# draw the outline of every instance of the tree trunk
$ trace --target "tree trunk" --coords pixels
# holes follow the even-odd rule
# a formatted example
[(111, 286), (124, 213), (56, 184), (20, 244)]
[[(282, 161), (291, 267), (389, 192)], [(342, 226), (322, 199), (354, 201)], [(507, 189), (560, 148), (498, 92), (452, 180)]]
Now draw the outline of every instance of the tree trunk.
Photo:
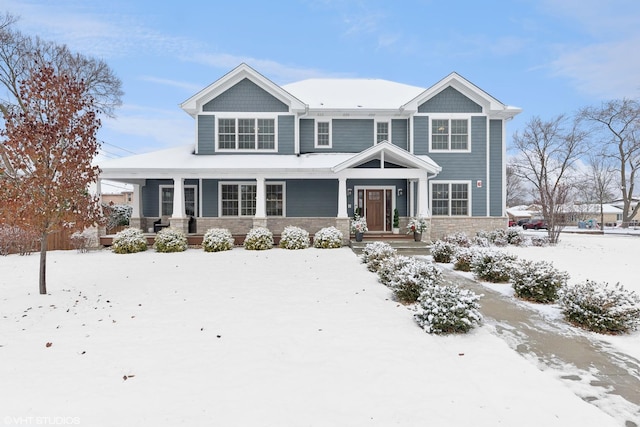
[(43, 233), (41, 236), (40, 264), (39, 269), (39, 292), (42, 296), (47, 293), (46, 286), (46, 261), (48, 240), (47, 237), (47, 233)]

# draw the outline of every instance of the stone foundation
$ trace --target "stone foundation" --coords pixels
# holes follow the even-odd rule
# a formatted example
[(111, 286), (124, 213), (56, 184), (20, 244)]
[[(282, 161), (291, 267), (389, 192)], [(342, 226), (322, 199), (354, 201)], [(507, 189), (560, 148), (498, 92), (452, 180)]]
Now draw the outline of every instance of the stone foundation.
[(458, 232), (462, 232), (466, 234), (470, 237), (474, 237), (478, 231), (490, 231), (495, 229), (508, 227), (508, 217), (503, 217), (431, 217), (431, 228), (430, 232), (431, 240), (438, 240), (445, 236)]

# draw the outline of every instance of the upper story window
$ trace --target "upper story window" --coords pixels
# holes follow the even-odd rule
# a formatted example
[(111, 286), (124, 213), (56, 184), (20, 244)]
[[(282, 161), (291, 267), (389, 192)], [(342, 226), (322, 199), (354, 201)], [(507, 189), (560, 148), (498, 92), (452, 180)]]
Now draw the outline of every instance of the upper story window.
[(433, 215), (444, 216), (466, 216), (470, 215), (470, 183), (466, 182), (431, 182), (431, 202)]
[(387, 122), (376, 122), (376, 143), (378, 143), (387, 140), (385, 141), (390, 141), (389, 136), (389, 123)]
[(469, 151), (469, 119), (431, 119), (431, 151)]
[(272, 151), (276, 149), (275, 119), (271, 118), (218, 118), (218, 150), (268, 150)]
[(331, 121), (316, 121), (316, 131), (315, 148), (331, 148), (332, 144), (331, 139)]

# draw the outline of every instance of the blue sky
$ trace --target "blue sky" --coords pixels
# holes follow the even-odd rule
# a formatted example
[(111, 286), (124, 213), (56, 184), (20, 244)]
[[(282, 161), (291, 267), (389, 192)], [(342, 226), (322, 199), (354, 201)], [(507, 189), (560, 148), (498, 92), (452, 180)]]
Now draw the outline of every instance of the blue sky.
[(548, 118), (617, 97), (640, 98), (640, 3), (636, 0), (520, 0), (451, 1), (419, 0), (393, 2), (372, 0), (227, 1), (59, 0), (0, 0), (0, 10), (21, 16), (17, 27), (25, 33), (67, 44), (72, 50), (104, 59), (123, 82), (124, 98), (116, 119), (104, 120), (99, 134), (106, 157), (117, 157), (191, 143), (194, 139), (194, 120), (179, 108), (179, 104), (244, 61), (279, 85), (313, 77), (379, 78), (427, 88), (454, 70), (504, 103), (521, 107), (524, 112), (508, 124), (508, 139), (533, 116)]

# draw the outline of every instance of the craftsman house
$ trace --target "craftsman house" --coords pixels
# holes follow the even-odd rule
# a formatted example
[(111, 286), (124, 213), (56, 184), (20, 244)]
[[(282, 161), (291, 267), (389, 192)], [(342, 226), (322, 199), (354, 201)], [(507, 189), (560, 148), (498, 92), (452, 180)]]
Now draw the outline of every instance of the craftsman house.
[(370, 231), (391, 232), (394, 209), (398, 208), (402, 228), (411, 216), (426, 216), (431, 228), (422, 238), (433, 239), (454, 231), (472, 232), (506, 226), (505, 189), (506, 122), (522, 110), (502, 103), (456, 73), (452, 73), (427, 89), (378, 79), (311, 79), (280, 86), (245, 64), (241, 64), (181, 104), (181, 108), (194, 119), (194, 144), (102, 162), (101, 178), (133, 185), (133, 206), (132, 225), (153, 232), (155, 223), (170, 224), (187, 232), (201, 234), (211, 227), (228, 228), (233, 234), (244, 234), (253, 227), (265, 226), (277, 235), (288, 225), (300, 226), (312, 234), (325, 226), (335, 226), (349, 237), (349, 222), (357, 207), (367, 220)]

